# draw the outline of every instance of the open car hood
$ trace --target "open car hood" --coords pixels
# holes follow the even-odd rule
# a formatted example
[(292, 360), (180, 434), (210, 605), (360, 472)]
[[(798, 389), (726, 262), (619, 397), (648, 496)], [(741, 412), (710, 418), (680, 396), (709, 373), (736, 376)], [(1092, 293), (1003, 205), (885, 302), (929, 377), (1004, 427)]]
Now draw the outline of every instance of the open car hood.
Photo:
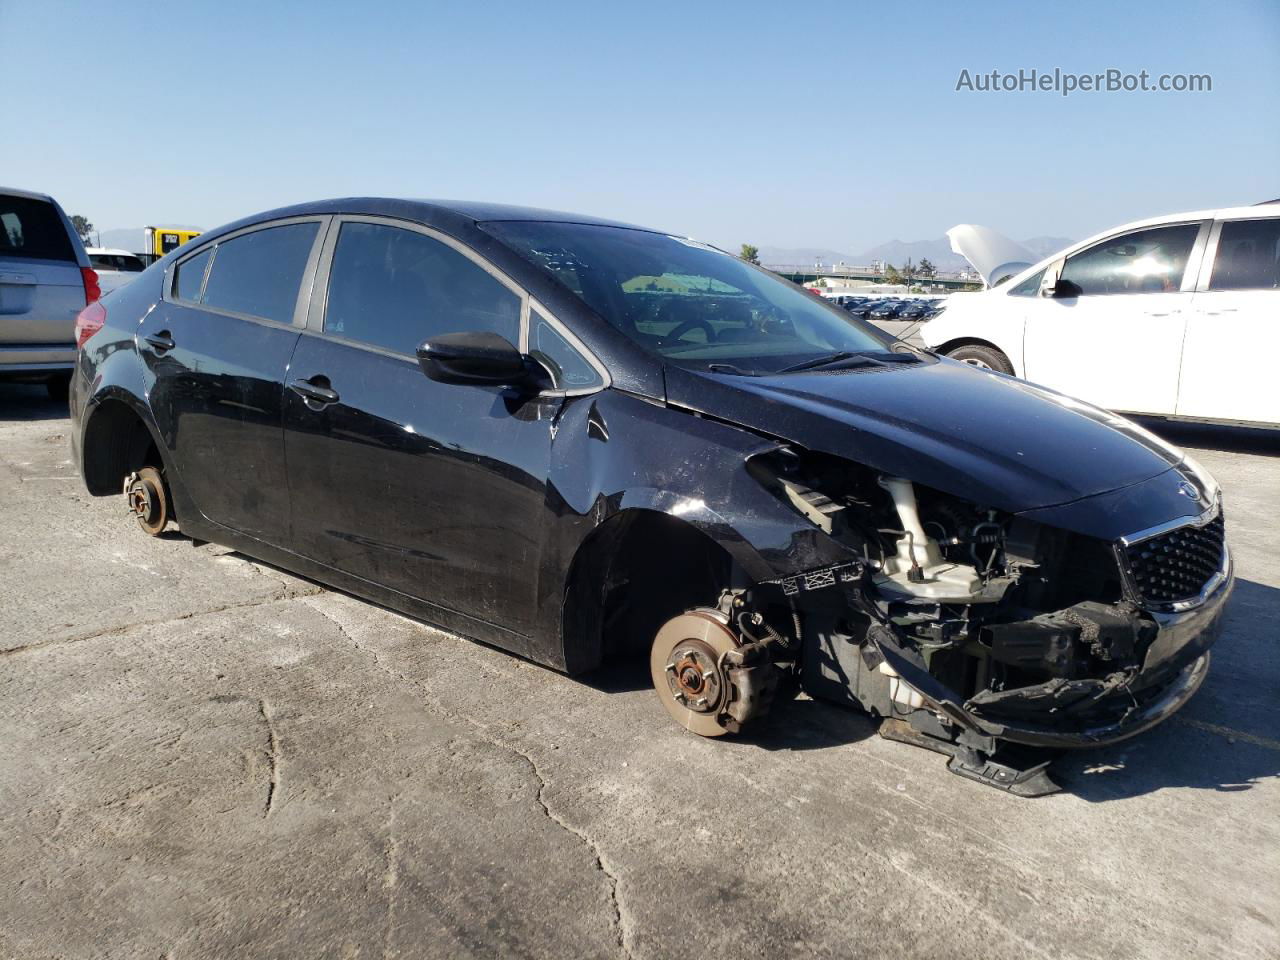
[(989, 287), (993, 287), (1040, 260), (1030, 250), (988, 227), (970, 224), (960, 224), (949, 229), (946, 234), (950, 242), (952, 251), (964, 257), (983, 278)]
[(904, 477), (985, 506), (1016, 512), (1062, 504), (1140, 483), (1171, 469), (1181, 458), (1117, 416), (1028, 383), (948, 360), (926, 357), (917, 363), (755, 377), (697, 372), (672, 365), (667, 368), (667, 402), (820, 452), (843, 457), (887, 474)]

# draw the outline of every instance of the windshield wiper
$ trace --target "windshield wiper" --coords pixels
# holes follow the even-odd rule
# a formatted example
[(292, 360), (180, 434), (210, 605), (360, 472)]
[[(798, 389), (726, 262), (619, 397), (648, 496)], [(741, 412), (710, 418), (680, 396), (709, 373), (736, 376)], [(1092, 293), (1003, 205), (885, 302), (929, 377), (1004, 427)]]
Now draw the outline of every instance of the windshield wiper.
[(758, 376), (757, 372), (740, 368), (732, 364), (720, 362), (707, 364), (706, 369), (710, 372), (719, 372), (742, 376)]
[(841, 351), (817, 357), (779, 369), (777, 373), (793, 372), (814, 369), (854, 360), (858, 361), (857, 365), (873, 365), (880, 366), (918, 362), (920, 358), (910, 353), (873, 353), (850, 351)]
[(841, 351), (813, 358), (779, 369), (778, 373), (792, 372), (813, 369), (857, 358), (869, 363), (879, 363), (874, 358), (853, 351)]

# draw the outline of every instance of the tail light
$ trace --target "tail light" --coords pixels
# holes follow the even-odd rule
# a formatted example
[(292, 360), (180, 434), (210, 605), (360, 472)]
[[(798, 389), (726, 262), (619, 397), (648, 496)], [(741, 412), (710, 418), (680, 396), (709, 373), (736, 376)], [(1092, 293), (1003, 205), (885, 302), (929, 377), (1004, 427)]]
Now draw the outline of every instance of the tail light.
[(77, 316), (75, 324), (75, 332), (77, 348), (82, 348), (89, 338), (101, 330), (105, 323), (107, 315), (105, 308), (99, 301), (95, 300), (86, 305)]
[(93, 269), (86, 267), (82, 267), (81, 270), (86, 302), (86, 304), (90, 304), (100, 299), (101, 295), (101, 290), (97, 273)]

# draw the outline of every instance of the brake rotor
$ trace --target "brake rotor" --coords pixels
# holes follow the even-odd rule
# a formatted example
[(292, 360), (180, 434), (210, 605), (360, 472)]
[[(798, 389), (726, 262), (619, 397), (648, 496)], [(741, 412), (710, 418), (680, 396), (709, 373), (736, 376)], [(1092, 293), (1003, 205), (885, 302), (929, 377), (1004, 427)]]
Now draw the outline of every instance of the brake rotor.
[(708, 737), (720, 736), (728, 732), (718, 719), (732, 697), (732, 687), (720, 664), (723, 654), (737, 647), (736, 639), (721, 615), (712, 610), (694, 610), (671, 619), (657, 632), (651, 651), (650, 664), (653, 683), (660, 700), (676, 722), (691, 732)]
[(167, 494), (161, 474), (154, 467), (144, 467), (130, 477), (125, 489), (125, 494), (129, 511), (136, 519), (141, 529), (150, 536), (156, 536), (163, 531), (169, 520), (169, 510)]

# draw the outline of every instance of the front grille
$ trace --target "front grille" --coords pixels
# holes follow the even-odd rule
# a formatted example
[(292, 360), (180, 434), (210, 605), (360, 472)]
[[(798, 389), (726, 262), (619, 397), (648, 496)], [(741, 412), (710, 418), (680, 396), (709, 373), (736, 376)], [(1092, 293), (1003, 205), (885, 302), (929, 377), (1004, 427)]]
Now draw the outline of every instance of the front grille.
[(1213, 576), (1222, 566), (1225, 537), (1224, 517), (1220, 511), (1215, 518), (1202, 526), (1187, 525), (1125, 547), (1125, 553), (1133, 583), (1141, 599), (1149, 603), (1172, 603), (1198, 597)]

